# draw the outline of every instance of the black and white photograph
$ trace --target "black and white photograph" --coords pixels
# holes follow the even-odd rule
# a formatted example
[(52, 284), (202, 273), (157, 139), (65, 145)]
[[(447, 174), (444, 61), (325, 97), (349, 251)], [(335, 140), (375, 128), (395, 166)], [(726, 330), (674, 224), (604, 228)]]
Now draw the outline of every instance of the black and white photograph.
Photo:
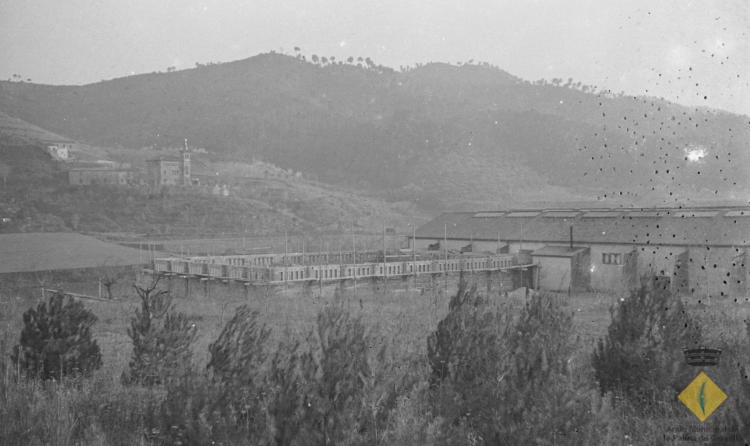
[(746, 0), (246, 0), (0, 0), (0, 446), (651, 446), (750, 446), (750, 3)]

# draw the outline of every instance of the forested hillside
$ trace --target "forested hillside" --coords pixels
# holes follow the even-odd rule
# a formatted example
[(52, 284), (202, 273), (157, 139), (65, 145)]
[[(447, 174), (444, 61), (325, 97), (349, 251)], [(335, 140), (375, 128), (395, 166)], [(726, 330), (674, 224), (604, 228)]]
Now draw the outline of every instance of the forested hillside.
[[(746, 199), (750, 140), (750, 118), (719, 111), (683, 107), (656, 98), (625, 96), (569, 80), (527, 82), (486, 64), (429, 64), (397, 71), (371, 63), (309, 62), (300, 57), (266, 54), (235, 62), (202, 66), (188, 70), (139, 75), (82, 86), (52, 86), (13, 82), (0, 82), (0, 110), (50, 130), (93, 144), (127, 147), (178, 144), (184, 137), (229, 159), (248, 160), (255, 157), (314, 176), (323, 181), (389, 192), (392, 197), (432, 199), (440, 205), (457, 205), (468, 201), (509, 203), (542, 195), (563, 199), (612, 198), (636, 203), (714, 198)], [(482, 166), (496, 166), (489, 172), (462, 168), (477, 160)]]

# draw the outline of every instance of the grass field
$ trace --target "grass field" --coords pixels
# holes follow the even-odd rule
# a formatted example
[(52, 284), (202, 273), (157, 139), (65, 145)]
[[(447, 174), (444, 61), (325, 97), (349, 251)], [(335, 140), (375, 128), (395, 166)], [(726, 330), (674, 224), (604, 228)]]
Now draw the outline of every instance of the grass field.
[[(273, 330), (274, 337), (289, 335), (304, 339), (314, 325), (318, 312), (334, 298), (335, 287), (326, 287), (320, 290), (315, 286), (306, 290), (299, 288), (282, 289), (270, 290), (258, 288), (249, 291), (246, 298), (236, 293), (222, 294), (220, 290), (213, 291), (208, 299), (197, 291), (188, 298), (176, 296), (173, 300), (176, 309), (194, 318), (199, 329), (198, 337), (194, 347), (195, 359), (199, 367), (205, 365), (208, 357), (208, 344), (214, 341), (224, 325), (233, 315), (237, 307), (246, 304), (261, 313), (263, 321)], [(413, 290), (400, 283), (384, 291), (360, 284), (355, 297), (351, 287), (342, 292), (353, 314), (361, 315), (367, 326), (391, 337), (398, 338), (401, 348), (424, 354), (427, 338), (447, 312), (448, 296), (455, 292), (456, 282), (452, 280), (446, 293), (442, 286), (432, 290)], [(98, 373), (115, 377), (126, 367), (132, 349), (127, 333), (130, 319), (139, 304), (134, 291), (125, 283), (120, 283), (115, 293), (120, 299), (113, 301), (84, 300), (84, 304), (99, 318), (95, 328), (95, 336), (102, 349), (104, 366)], [(619, 296), (597, 293), (586, 293), (572, 296), (549, 294), (549, 298), (559, 300), (573, 315), (576, 331), (580, 339), (581, 353), (589, 353), (597, 340), (605, 334), (610, 321), (610, 309), (618, 300)], [(727, 336), (741, 336), (745, 320), (750, 320), (750, 303), (736, 303), (731, 299), (713, 301), (710, 306), (694, 301), (687, 301), (689, 311), (705, 323), (707, 338), (717, 340)], [(25, 297), (3, 296), (0, 300), (0, 326), (7, 346), (17, 343), (22, 321), (22, 313), (40, 300), (36, 293)], [(522, 307), (525, 297), (525, 289), (519, 289), (506, 296), (494, 295), (499, 302), (508, 301), (512, 307)], [(89, 283), (89, 289), (95, 289), (97, 283)]]
[[(366, 327), (378, 336), (370, 337), (368, 342), (386, 342), (401, 366), (416, 367), (424, 380), (427, 367), (427, 339), (447, 313), (449, 296), (456, 292), (456, 280), (451, 280), (446, 291), (442, 281), (433, 289), (409, 289), (404, 282), (389, 284), (387, 288), (360, 285), (355, 296), (351, 288), (341, 290), (331, 286), (321, 288), (251, 289), (246, 293), (224, 292), (218, 284), (208, 297), (197, 289), (186, 297), (178, 292), (173, 301), (176, 309), (193, 318), (199, 330), (193, 349), (193, 366), (204, 371), (209, 358), (208, 345), (216, 340), (222, 328), (233, 315), (238, 306), (246, 304), (260, 313), (262, 321), (273, 329), (273, 341), (289, 337), (305, 342), (314, 328), (320, 310), (333, 301), (335, 292), (342, 293), (344, 304), (351, 313), (362, 318)], [(76, 422), (71, 417), (81, 409), (81, 404), (119, 404), (131, 416), (142, 417), (143, 404), (137, 402), (141, 391), (144, 398), (163, 398), (163, 391), (125, 387), (119, 380), (131, 357), (132, 347), (127, 331), (131, 316), (140, 303), (125, 283), (120, 283), (115, 293), (116, 301), (84, 300), (84, 304), (99, 318), (93, 333), (102, 350), (103, 367), (96, 372), (93, 380), (87, 380), (83, 388), (53, 385), (45, 392), (37, 382), (21, 383), (29, 388), (8, 394), (17, 399), (14, 408), (30, 404), (29, 416), (42, 417), (43, 430), (33, 430), (38, 438), (57, 438), (59, 429), (72, 429)], [(607, 439), (585, 444), (653, 444), (666, 428), (689, 429), (695, 422), (685, 410), (675, 410), (673, 399), (663, 402), (664, 412), (656, 407), (645, 408), (635, 416), (626, 412), (606, 410), (607, 403), (599, 403), (596, 417), (603, 424)], [(610, 308), (619, 300), (619, 296), (591, 293), (577, 295), (547, 294), (542, 297), (560, 302), (563, 311), (573, 314), (576, 350), (569, 359), (587, 377), (591, 354), (598, 339), (605, 335), (610, 322)], [(745, 321), (750, 320), (750, 305), (729, 300), (713, 300), (709, 306), (692, 300), (687, 302), (688, 311), (703, 322), (706, 345), (722, 345), (723, 341), (744, 339)], [(425, 393), (426, 380), (421, 382), (391, 414), (395, 424), (390, 426), (391, 434), (401, 439), (400, 444), (434, 444), (428, 438), (407, 440), (411, 430), (429, 431), (428, 420), (440, 420), (424, 413), (421, 405), (429, 401)], [(5, 292), (0, 300), (0, 353), (7, 353), (18, 340), (24, 311), (41, 300), (39, 293), (12, 296)], [(527, 298), (524, 288), (506, 294), (497, 293), (489, 295), (502, 311), (519, 312)], [(744, 352), (730, 350), (724, 355), (727, 368), (719, 370), (722, 386), (732, 395), (739, 396), (739, 388), (727, 377), (732, 365), (746, 360)], [(141, 425), (137, 418), (108, 425), (107, 435), (121, 435), (117, 429), (130, 429), (130, 441), (139, 441)], [(126, 444), (102, 440), (102, 434), (92, 432), (97, 441), (85, 444)], [(716, 423), (725, 423), (730, 410), (724, 410)], [(370, 350), (377, 351), (379, 345), (367, 345)], [(407, 401), (410, 395), (416, 398), (412, 404)], [(32, 397), (25, 397), (23, 392), (33, 392)], [(690, 444), (669, 441), (663, 444)], [(106, 416), (98, 422), (107, 423)]]

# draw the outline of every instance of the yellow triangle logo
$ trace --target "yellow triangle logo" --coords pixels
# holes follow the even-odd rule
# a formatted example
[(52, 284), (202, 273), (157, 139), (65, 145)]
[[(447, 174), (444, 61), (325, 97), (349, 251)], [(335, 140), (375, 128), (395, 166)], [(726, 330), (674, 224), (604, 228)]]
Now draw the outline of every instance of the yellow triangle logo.
[(703, 423), (715, 410), (719, 408), (728, 397), (710, 378), (705, 372), (701, 371), (679, 395), (678, 399)]

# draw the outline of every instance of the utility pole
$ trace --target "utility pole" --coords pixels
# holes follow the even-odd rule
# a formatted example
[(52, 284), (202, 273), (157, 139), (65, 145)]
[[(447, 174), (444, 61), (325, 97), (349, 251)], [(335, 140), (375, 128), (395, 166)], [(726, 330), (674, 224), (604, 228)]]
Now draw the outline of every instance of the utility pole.
[(383, 225), (383, 269), (384, 285), (387, 290), (387, 275), (386, 254), (386, 233), (385, 222)]
[(447, 267), (448, 269), (447, 263), (448, 259), (447, 240), (447, 224), (444, 224), (444, 272), (445, 290), (447, 294), (448, 282), (448, 276)]
[(416, 251), (416, 246), (415, 248), (416, 240), (416, 230), (415, 225), (412, 221), (412, 272), (414, 275), (414, 283), (415, 291), (417, 288), (417, 284)]
[(356, 244), (354, 228), (354, 222), (352, 225), (352, 236), (353, 262), (354, 264), (353, 269), (354, 285), (353, 283), (354, 289), (354, 293), (355, 299), (357, 296), (357, 261)]
[(287, 288), (288, 272), (288, 268), (287, 266), (288, 262), (287, 257), (288, 259), (288, 235), (287, 231), (285, 231), (284, 236), (284, 245), (285, 249), (284, 258), (284, 277), (285, 289)]

